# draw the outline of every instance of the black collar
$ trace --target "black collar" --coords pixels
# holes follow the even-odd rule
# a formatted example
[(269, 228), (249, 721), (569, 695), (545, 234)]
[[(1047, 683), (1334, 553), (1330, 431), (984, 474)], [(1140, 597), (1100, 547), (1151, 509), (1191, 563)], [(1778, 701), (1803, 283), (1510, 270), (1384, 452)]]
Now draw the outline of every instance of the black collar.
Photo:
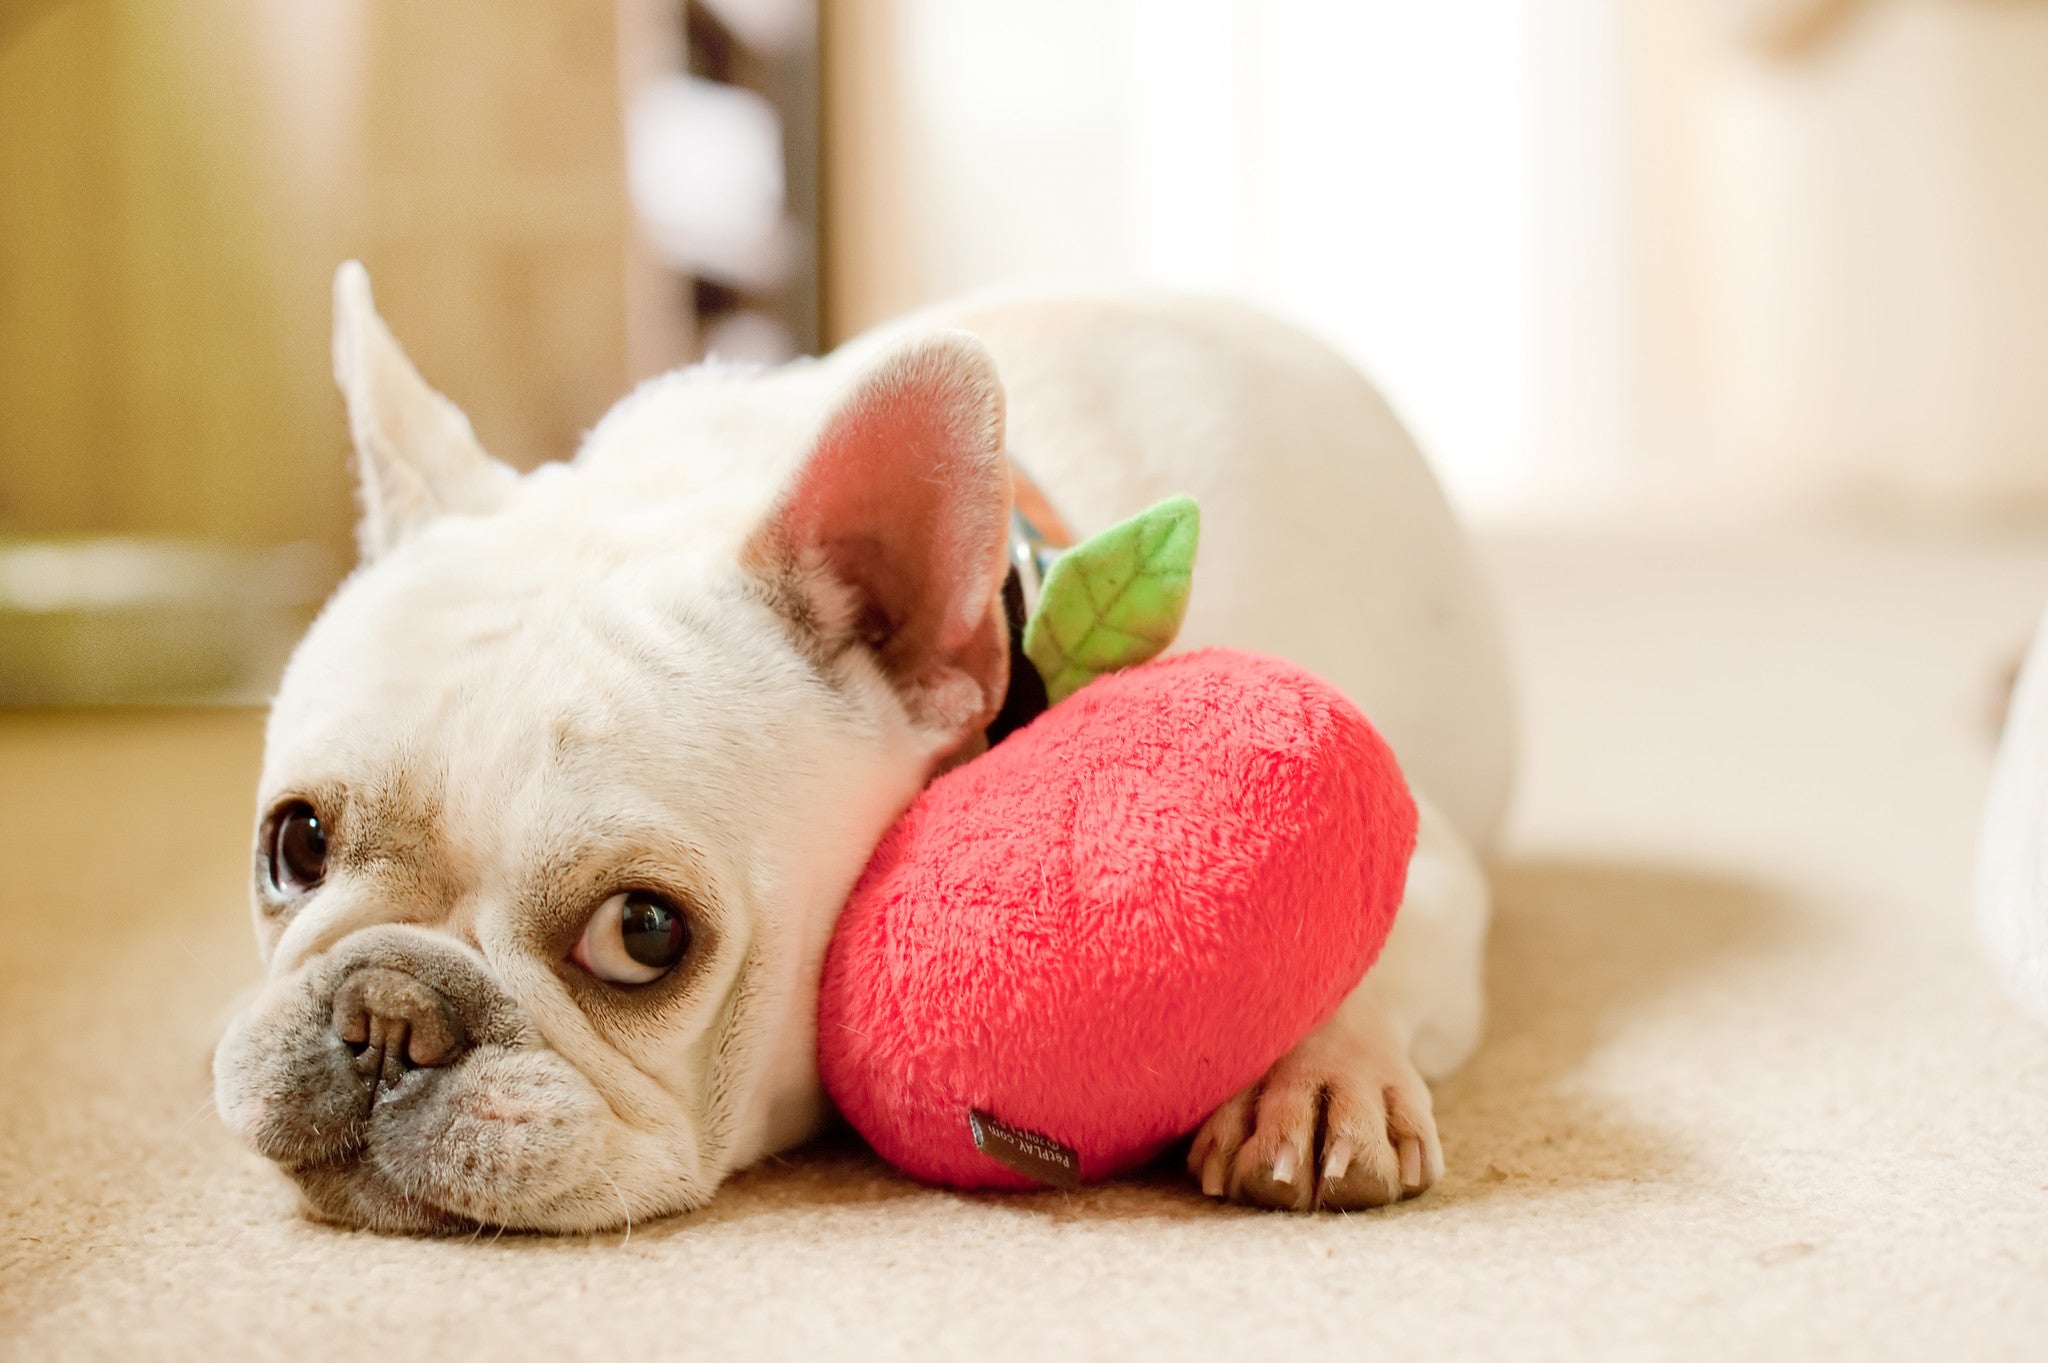
[(1002, 706), (987, 730), (987, 742), (991, 748), (1048, 709), (1049, 703), (1044, 682), (1024, 651), (1023, 642), (1026, 619), (1025, 593), (1018, 569), (1014, 565), (1007, 574), (1002, 593), (1009, 644), (1010, 664), (1008, 685)]

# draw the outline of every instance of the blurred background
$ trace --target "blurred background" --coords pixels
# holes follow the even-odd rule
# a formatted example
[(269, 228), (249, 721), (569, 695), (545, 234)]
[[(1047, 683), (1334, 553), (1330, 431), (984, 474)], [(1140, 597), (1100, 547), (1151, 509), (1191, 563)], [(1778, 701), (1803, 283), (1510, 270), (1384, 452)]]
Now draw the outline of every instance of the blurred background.
[(1333, 340), (1381, 383), (1468, 514), (1486, 526), (1823, 526), (1866, 534), (2010, 535), (2048, 526), (2048, 6), (2026, 0), (655, 0), (0, 0), (0, 703), (260, 697), (299, 627), (351, 560), (345, 426), (327, 360), (329, 278), (342, 257), (368, 262), (384, 311), (428, 378), (466, 409), (491, 450), (521, 467), (572, 454), (580, 433), (637, 379), (709, 353), (770, 360), (819, 349), (906, 308), (977, 286), (1020, 280), (1145, 281), (1256, 298)]

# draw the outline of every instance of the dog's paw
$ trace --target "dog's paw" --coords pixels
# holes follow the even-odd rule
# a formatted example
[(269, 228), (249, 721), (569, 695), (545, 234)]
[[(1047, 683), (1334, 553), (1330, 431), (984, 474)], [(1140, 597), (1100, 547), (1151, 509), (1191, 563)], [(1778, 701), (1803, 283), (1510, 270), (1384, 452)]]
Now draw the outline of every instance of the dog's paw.
[(1208, 1196), (1284, 1210), (1358, 1210), (1390, 1204), (1422, 1193), (1443, 1175), (1443, 1160), (1428, 1087), (1402, 1050), (1388, 1040), (1360, 1038), (1335, 1017), (1278, 1061), (1262, 1080), (1229, 1099), (1196, 1133), (1189, 1151), (1188, 1168)]

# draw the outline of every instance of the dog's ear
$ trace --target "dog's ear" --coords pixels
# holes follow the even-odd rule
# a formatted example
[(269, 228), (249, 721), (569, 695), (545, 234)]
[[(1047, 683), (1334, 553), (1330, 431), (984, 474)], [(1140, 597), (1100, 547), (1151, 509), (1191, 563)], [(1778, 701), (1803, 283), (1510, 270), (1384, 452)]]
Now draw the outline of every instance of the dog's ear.
[(1006, 569), (1012, 479), (1004, 449), (1003, 395), (992, 358), (979, 341), (963, 333), (939, 331), (890, 350), (858, 377), (826, 422), (798, 471), (747, 545), (745, 561), (771, 588), (781, 610), (828, 652), (858, 645), (872, 650), (917, 723), (936, 734), (965, 742), (982, 732), (999, 709), (1008, 678), (1008, 642), (1000, 595)]
[(346, 402), (354, 446), (361, 512), (357, 536), (364, 561), (373, 560), (397, 546), (439, 515), (452, 512), (484, 513), (500, 505), (514, 473), (484, 452), (462, 411), (424, 382), (376, 311), (367, 273), (359, 262), (348, 261), (335, 276), (333, 353), (336, 379)]

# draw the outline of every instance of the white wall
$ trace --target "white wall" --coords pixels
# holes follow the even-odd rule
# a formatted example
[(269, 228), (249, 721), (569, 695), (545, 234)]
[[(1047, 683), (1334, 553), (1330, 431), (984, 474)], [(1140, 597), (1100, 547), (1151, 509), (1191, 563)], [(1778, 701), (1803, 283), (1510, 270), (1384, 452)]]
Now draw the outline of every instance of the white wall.
[(1459, 492), (1482, 505), (1505, 502), (1530, 479), (1535, 376), (1531, 0), (1479, 0), (1424, 6), (1395, 1), (1041, 0), (1032, 4), (899, 0), (852, 7), (878, 26), (861, 36), (879, 43), (865, 78), (887, 87), (876, 108), (839, 110), (870, 130), (833, 128), (847, 154), (834, 161), (867, 219), (840, 258), (837, 320), (844, 332), (915, 303), (990, 282), (1023, 278), (1127, 279), (1255, 297), (1320, 332), (1374, 372)]

